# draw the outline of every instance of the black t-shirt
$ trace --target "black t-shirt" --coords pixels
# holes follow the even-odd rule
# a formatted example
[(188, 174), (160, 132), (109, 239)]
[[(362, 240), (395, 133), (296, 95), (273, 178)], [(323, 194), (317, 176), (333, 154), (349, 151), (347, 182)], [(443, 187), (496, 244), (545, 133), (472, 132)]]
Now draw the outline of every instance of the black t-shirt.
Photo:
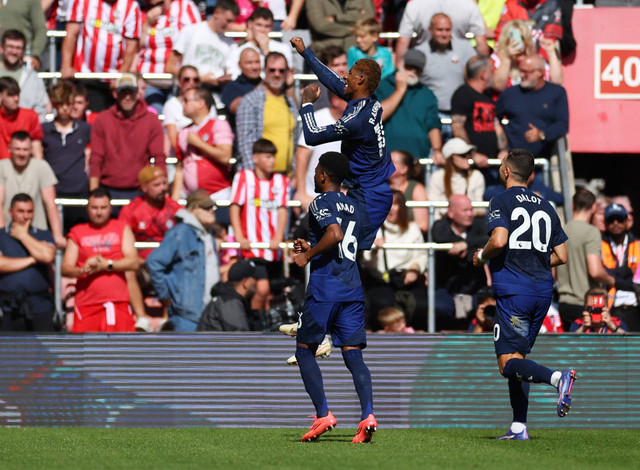
[(464, 84), (456, 90), (452, 97), (451, 104), (451, 115), (457, 114), (466, 116), (465, 128), (471, 144), (475, 145), (480, 153), (487, 155), (490, 158), (495, 158), (498, 151), (497, 140), (495, 129), (496, 108), (494, 103), (490, 96), (476, 91), (468, 85)]

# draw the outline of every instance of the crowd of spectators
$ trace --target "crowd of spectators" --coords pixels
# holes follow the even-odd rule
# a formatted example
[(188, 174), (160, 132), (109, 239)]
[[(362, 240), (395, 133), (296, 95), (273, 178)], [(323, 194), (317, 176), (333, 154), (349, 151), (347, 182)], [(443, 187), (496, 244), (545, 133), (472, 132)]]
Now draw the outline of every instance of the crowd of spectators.
[[(373, 330), (406, 333), (427, 329), (427, 284), (434, 282), (437, 330), (490, 331), (493, 307), (489, 271), (472, 266), (473, 251), (487, 240), (484, 209), (471, 206), (501, 192), (500, 176), (488, 159), (502, 158), (510, 148), (526, 148), (538, 158), (552, 158), (557, 141), (568, 132), (568, 102), (562, 83), (561, 53), (571, 53), (570, 21), (558, 0), (502, 1), (499, 12), (470, 0), (413, 0), (406, 3), (365, 0), (297, 0), (261, 2), (219, 0), (207, 15), (190, 0), (75, 0), (47, 2), (7, 0), (0, 9), (0, 224), (0, 301), (3, 330), (90, 332), (176, 329), (186, 331), (266, 329), (289, 319), (304, 276), (291, 265), (281, 244), (305, 233), (306, 212), (315, 195), (312, 173), (321, 154), (340, 149), (340, 142), (311, 146), (299, 132), (300, 89), (291, 46), (269, 34), (275, 30), (306, 29), (318, 58), (342, 78), (360, 58), (372, 58), (381, 65), (382, 79), (376, 94), (382, 105), (386, 142), (397, 170), (388, 181), (394, 191), (393, 206), (371, 250), (362, 254), (361, 270), (367, 296), (367, 327)], [(550, 311), (547, 331), (609, 332), (640, 331), (640, 248), (631, 231), (634, 214), (628, 198), (600, 201), (585, 188), (574, 196), (574, 220), (567, 222), (569, 264), (558, 269), (559, 313)], [(62, 24), (67, 34), (56, 53), (62, 80), (46, 84), (37, 74), (43, 67), (45, 28)], [(74, 293), (65, 319), (54, 315), (50, 270), (55, 248), (65, 250), (61, 272)], [(313, 107), (318, 126), (333, 124), (344, 112), (346, 103), (323, 87)], [(426, 250), (385, 249), (384, 243), (418, 244), (428, 239), (453, 246), (437, 253), (435, 273), (428, 273)], [(530, 187), (560, 207), (564, 199), (543, 183), (539, 171)], [(448, 208), (436, 210), (432, 221), (425, 207), (408, 208), (407, 201), (448, 201)], [(86, 207), (65, 207), (62, 221), (54, 198), (88, 199)], [(122, 74), (116, 80), (77, 79), (77, 72)], [(381, 32), (389, 23), (400, 32), (397, 41), (381, 40)], [(427, 181), (417, 160), (430, 156), (435, 166)], [(160, 242), (159, 248), (134, 249), (134, 242)], [(238, 241), (238, 250), (221, 250), (222, 241)], [(110, 198), (131, 200), (124, 208), (111, 206)], [(289, 200), (301, 201), (299, 207), (288, 209)], [(247, 33), (234, 41), (229, 31)], [(172, 74), (174, 81), (148, 74)], [(168, 157), (175, 157), (178, 163), (166, 166)]]

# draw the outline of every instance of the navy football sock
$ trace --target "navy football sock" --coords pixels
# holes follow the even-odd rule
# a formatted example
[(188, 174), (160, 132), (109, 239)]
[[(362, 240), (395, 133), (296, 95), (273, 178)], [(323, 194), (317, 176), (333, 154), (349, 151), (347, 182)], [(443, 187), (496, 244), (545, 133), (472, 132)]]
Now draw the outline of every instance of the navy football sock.
[(362, 414), (361, 419), (364, 420), (369, 414), (373, 414), (372, 393), (372, 385), (370, 371), (364, 362), (361, 349), (350, 349), (342, 351), (343, 358), (346, 365), (352, 375), (355, 387), (360, 401)]
[(513, 421), (526, 424), (527, 420), (528, 402), (528, 398), (530, 386), (530, 383), (526, 382), (522, 382), (514, 378), (510, 378), (508, 381), (510, 400), (513, 411)]
[(506, 378), (520, 380), (524, 382), (543, 383), (551, 384), (551, 378), (553, 371), (531, 360), (514, 358), (509, 360), (505, 366), (502, 375)]
[(310, 349), (305, 347), (296, 346), (296, 358), (298, 361), (300, 372), (305, 388), (313, 403), (318, 418), (326, 416), (328, 409), (326, 398), (323, 386), (323, 380), (321, 372), (316, 360), (314, 352)]

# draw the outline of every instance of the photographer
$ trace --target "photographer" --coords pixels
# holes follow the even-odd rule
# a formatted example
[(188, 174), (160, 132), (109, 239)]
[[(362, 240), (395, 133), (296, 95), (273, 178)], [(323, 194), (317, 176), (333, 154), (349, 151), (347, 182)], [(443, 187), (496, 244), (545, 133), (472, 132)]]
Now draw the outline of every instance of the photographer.
[(227, 282), (220, 282), (212, 287), (212, 299), (205, 308), (200, 318), (196, 331), (250, 331), (250, 311), (249, 300), (255, 292), (256, 284), (256, 267), (253, 262), (246, 260), (239, 260), (230, 267)]
[(475, 313), (475, 317), (471, 322), (469, 326), (469, 332), (474, 333), (479, 333), (492, 332), (494, 327), (494, 321), (496, 310), (496, 302), (494, 296), (492, 287), (487, 287), (479, 290), (476, 295), (477, 296), (478, 306)]
[(570, 332), (579, 333), (605, 333), (624, 334), (627, 330), (627, 325), (619, 319), (610, 315), (608, 304), (609, 297), (604, 289), (600, 288), (592, 288), (585, 295), (582, 319), (576, 319), (571, 326)]

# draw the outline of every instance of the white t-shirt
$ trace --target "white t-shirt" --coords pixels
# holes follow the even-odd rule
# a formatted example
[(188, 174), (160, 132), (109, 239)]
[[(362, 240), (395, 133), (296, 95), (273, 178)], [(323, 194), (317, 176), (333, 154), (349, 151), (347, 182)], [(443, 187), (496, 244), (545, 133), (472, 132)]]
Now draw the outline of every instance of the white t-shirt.
[[(265, 57), (259, 48), (252, 43), (248, 42), (240, 46), (234, 44), (231, 48), (225, 65), (227, 73), (231, 74), (233, 81), (242, 73), (238, 64), (241, 52), (245, 49), (250, 47), (258, 52), (260, 56), (261, 66), (262, 70), (261, 75), (264, 79), (264, 61)], [(286, 58), (288, 66), (292, 67), (292, 49), (290, 45), (271, 39), (269, 41), (269, 51), (282, 53)]]
[[(305, 141), (303, 132), (301, 134), (299, 140), (298, 145), (312, 150), (308, 165), (306, 172), (305, 183), (305, 193), (314, 197), (318, 195), (314, 190), (314, 179), (315, 169), (318, 163), (320, 156), (325, 153), (331, 151), (335, 151), (340, 152), (341, 148), (341, 141), (328, 142), (315, 146), (308, 145)], [(315, 118), (318, 126), (324, 126), (336, 123), (336, 121), (331, 114), (329, 108), (323, 108), (314, 112)]]
[(222, 35), (218, 35), (211, 30), (207, 21), (204, 21), (199, 23), (185, 27), (179, 33), (176, 38), (173, 49), (182, 55), (182, 65), (191, 65), (196, 67), (200, 75), (211, 73), (217, 78), (225, 74), (225, 62), (230, 50), (230, 46), (233, 40)]
[[(166, 126), (169, 124), (173, 124), (177, 126), (177, 130), (179, 131), (191, 124), (192, 120), (184, 116), (183, 109), (180, 98), (173, 96), (165, 102), (162, 113), (165, 117), (162, 125)], [(217, 118), (217, 112), (215, 107), (212, 107), (210, 111), (209, 116), (213, 118)]]

